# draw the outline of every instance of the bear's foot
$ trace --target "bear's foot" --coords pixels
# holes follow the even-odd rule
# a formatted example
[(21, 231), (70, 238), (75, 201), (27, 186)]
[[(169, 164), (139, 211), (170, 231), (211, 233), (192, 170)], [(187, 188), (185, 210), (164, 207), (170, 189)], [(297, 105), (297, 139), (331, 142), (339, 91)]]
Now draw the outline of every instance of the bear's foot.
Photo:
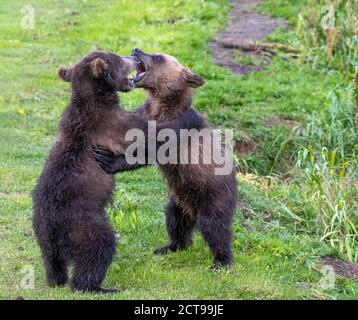
[(175, 245), (169, 244), (158, 248), (154, 250), (154, 254), (158, 255), (162, 255), (167, 254), (171, 252), (176, 252), (178, 249), (179, 248)]
[(186, 242), (188, 243), (182, 244), (175, 244), (171, 243), (167, 245), (160, 247), (154, 250), (154, 254), (167, 254), (171, 252), (183, 251), (187, 249), (192, 243), (191, 241)]
[(217, 269), (230, 268), (233, 264), (233, 258), (231, 254), (225, 256), (225, 255), (218, 258), (218, 257), (214, 259), (214, 262), (213, 269)]
[(116, 289), (108, 289), (100, 288), (96, 290), (93, 292), (100, 294), (115, 294), (120, 292), (120, 290)]
[(92, 288), (84, 288), (72, 287), (72, 290), (84, 293), (104, 294), (114, 294), (119, 292), (119, 290), (117, 289), (105, 289), (100, 287)]
[(53, 281), (55, 280), (48, 281), (48, 286), (53, 287), (61, 287), (66, 285), (67, 284), (67, 280), (63, 280), (65, 279), (61, 280), (57, 280)]
[(62, 286), (66, 285), (68, 281), (67, 274), (65, 273), (59, 273), (55, 274), (47, 275), (47, 284), (51, 287)]

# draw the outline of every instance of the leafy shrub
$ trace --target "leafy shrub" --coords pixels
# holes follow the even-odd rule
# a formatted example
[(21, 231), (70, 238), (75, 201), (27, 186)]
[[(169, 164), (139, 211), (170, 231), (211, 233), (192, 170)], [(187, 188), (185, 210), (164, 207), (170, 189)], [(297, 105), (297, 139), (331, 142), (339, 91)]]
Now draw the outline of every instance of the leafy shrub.
[(357, 81), (358, 69), (358, 2), (354, 0), (325, 0), (323, 1), (311, 1), (311, 7), (297, 17), (296, 30), (302, 52), (300, 56), (302, 63), (310, 63), (313, 67), (326, 72), (338, 72), (344, 74), (344, 82), (332, 90), (329, 95), (330, 103), (328, 110), (323, 107), (322, 112), (311, 115), (311, 119), (303, 130), (297, 132), (298, 146), (293, 172), (295, 177), (289, 185), (284, 200), (280, 201), (281, 207), (280, 214), (303, 230), (308, 230), (320, 236), (322, 241), (327, 241), (350, 261), (357, 261), (358, 255), (358, 127), (357, 119), (358, 113)]
[(323, 113), (319, 116), (316, 115), (299, 136), (302, 146), (298, 152), (295, 167), (296, 178), (290, 185), (287, 192), (285, 203), (281, 203), (282, 207), (282, 214), (307, 228), (320, 234), (322, 240), (329, 241), (332, 246), (338, 248), (340, 253), (352, 261), (358, 259), (358, 162), (357, 158), (358, 148), (358, 128), (356, 124), (354, 115), (358, 112), (353, 86), (352, 84), (345, 88), (337, 88), (331, 92), (331, 105), (327, 113)]
[(314, 67), (325, 67), (345, 72), (348, 78), (352, 79), (357, 77), (358, 63), (357, 59), (358, 47), (358, 20), (357, 16), (358, 8), (358, 2), (355, 0), (326, 0), (318, 2), (312, 2), (310, 8), (304, 13), (299, 15), (296, 29), (296, 33), (300, 41), (302, 53), (301, 58), (302, 61), (310, 61)]

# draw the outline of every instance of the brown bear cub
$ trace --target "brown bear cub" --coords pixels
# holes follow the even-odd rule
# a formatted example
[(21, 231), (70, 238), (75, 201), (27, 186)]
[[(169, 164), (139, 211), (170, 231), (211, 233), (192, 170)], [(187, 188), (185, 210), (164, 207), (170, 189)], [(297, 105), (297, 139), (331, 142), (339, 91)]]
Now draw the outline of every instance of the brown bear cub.
[[(100, 287), (115, 253), (116, 242), (114, 233), (105, 215), (105, 207), (111, 199), (114, 187), (113, 175), (107, 174), (93, 157), (93, 148), (104, 148), (115, 153), (123, 153), (129, 143), (125, 142), (125, 133), (132, 128), (137, 128), (147, 133), (148, 123), (145, 117), (136, 113), (129, 113), (119, 109), (117, 91), (127, 92), (133, 88), (133, 84), (128, 78), (129, 73), (136, 68), (137, 61), (136, 57), (120, 57), (111, 53), (93, 52), (86, 56), (76, 64), (66, 69), (60, 69), (59, 74), (62, 79), (71, 83), (72, 89), (71, 101), (61, 117), (58, 134), (34, 192), (33, 199), (34, 204), (33, 225), (34, 231), (40, 246), (46, 269), (47, 282), (50, 286), (63, 285), (68, 281), (68, 266), (73, 263), (74, 271), (70, 284), (73, 290), (99, 292), (114, 292)], [(178, 120), (161, 126), (175, 129), (184, 127), (194, 128), (200, 125), (200, 119), (195, 113), (186, 113)]]
[[(170, 240), (168, 244), (155, 250), (157, 254), (186, 249), (192, 242), (193, 231), (197, 226), (211, 250), (215, 266), (225, 266), (232, 263), (233, 257), (231, 248), (232, 242), (232, 220), (236, 205), (236, 190), (237, 186), (235, 169), (230, 167), (229, 173), (225, 175), (216, 175), (214, 171), (214, 165), (202, 163), (196, 164), (177, 164), (158, 164), (162, 174), (167, 179), (171, 192), (170, 199), (166, 209), (166, 225)], [(192, 104), (193, 94), (192, 89), (202, 86), (204, 82), (202, 78), (181, 66), (175, 58), (164, 54), (147, 54), (138, 49), (134, 49), (132, 53), (139, 61), (137, 68), (137, 76), (132, 80), (137, 88), (144, 88), (149, 94), (148, 101), (138, 110), (140, 114), (145, 114), (149, 120), (155, 120), (159, 123), (175, 119), (184, 113), (193, 109)], [(121, 159), (113, 157), (103, 157), (103, 166), (107, 164), (112, 173), (120, 171), (123, 167)], [(209, 127), (203, 119), (199, 131)], [(179, 145), (178, 154), (183, 146)], [(203, 155), (202, 149), (198, 152)], [(116, 161), (119, 165), (115, 168)]]

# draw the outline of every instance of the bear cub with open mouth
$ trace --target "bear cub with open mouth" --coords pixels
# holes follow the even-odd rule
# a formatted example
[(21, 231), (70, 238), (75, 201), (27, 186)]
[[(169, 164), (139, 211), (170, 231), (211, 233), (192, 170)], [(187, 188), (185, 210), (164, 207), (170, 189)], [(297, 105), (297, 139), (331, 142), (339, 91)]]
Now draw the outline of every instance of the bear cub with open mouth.
[[(191, 244), (194, 229), (198, 228), (211, 250), (215, 266), (226, 266), (231, 264), (233, 260), (232, 249), (232, 220), (236, 205), (236, 190), (237, 186), (235, 170), (233, 166), (226, 175), (215, 175), (215, 163), (183, 164), (158, 164), (161, 172), (168, 182), (171, 192), (166, 209), (166, 225), (169, 238), (168, 244), (155, 250), (155, 253), (162, 254), (186, 249)], [(139, 114), (143, 114), (150, 120), (155, 120), (159, 123), (175, 119), (193, 108), (192, 104), (193, 98), (193, 88), (198, 88), (204, 84), (204, 80), (198, 75), (183, 67), (174, 57), (164, 54), (147, 54), (137, 48), (133, 50), (132, 55), (138, 59), (137, 72), (135, 77), (130, 80), (138, 88), (144, 88), (148, 93), (148, 99), (138, 111)], [(121, 171), (123, 159), (103, 155), (103, 165), (113, 173)], [(199, 128), (200, 132), (209, 127), (203, 118)], [(203, 159), (203, 147), (201, 143), (199, 150), (200, 158)], [(218, 144), (213, 143), (214, 151), (219, 153)], [(184, 145), (179, 145), (178, 154), (180, 154), (180, 148)]]

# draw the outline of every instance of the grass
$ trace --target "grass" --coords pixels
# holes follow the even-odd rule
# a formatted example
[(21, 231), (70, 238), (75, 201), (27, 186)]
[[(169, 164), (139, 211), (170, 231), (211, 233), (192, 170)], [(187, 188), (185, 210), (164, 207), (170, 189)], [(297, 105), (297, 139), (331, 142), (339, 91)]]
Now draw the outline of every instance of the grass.
[[(358, 22), (356, 14), (358, 8), (356, 1), (346, 0), (337, 0), (333, 1), (325, 1), (320, 5), (311, 1), (306, 1), (306, 7), (302, 8), (295, 23), (295, 31), (291, 38), (291, 44), (299, 48), (301, 53), (299, 58), (300, 62), (329, 74), (342, 74), (343, 78), (331, 90), (328, 97), (330, 101), (328, 110), (321, 110), (312, 114), (304, 129), (297, 132), (297, 148), (293, 170), (295, 177), (288, 186), (283, 207), (285, 213), (295, 220), (305, 224), (311, 231), (321, 234), (321, 240), (326, 241), (339, 250), (341, 256), (350, 261), (358, 261), (358, 252), (357, 177), (358, 168), (357, 153), (357, 145), (358, 130), (356, 119), (358, 112), (358, 94), (357, 90), (358, 70)], [(265, 3), (271, 13), (275, 12), (270, 3)]]
[[(281, 203), (288, 199), (287, 192), (293, 192), (283, 180), (293, 172), (297, 152), (303, 144), (284, 120), (289, 120), (302, 129), (321, 112), (327, 112), (330, 104), (329, 92), (344, 80), (344, 72), (332, 72), (283, 57), (280, 53), (265, 71), (238, 78), (227, 71), (213, 64), (207, 43), (225, 24), (229, 7), (227, 1), (178, 0), (173, 2), (165, 0), (149, 1), (35, 1), (35, 30), (23, 30), (20, 24), (22, 2), (17, 0), (10, 2), (0, 0), (0, 75), (0, 242), (0, 298), (55, 299), (315, 299), (358, 299), (358, 283), (352, 280), (338, 278), (333, 289), (325, 290), (320, 287), (319, 258), (327, 254), (343, 257), (338, 249), (321, 240), (321, 234), (283, 214)], [(235, 128), (236, 137), (256, 142), (255, 153), (238, 158), (242, 176), (238, 191), (241, 204), (235, 217), (234, 228), (235, 266), (227, 271), (211, 271), (210, 252), (200, 236), (196, 236), (194, 244), (188, 251), (163, 257), (153, 256), (152, 250), (167, 240), (163, 212), (168, 190), (157, 169), (153, 168), (117, 175), (116, 197), (107, 212), (115, 229), (120, 235), (116, 258), (112, 264), (104, 285), (122, 289), (121, 293), (111, 296), (72, 293), (68, 287), (52, 289), (46, 286), (39, 250), (31, 230), (31, 194), (53, 140), (59, 118), (68, 101), (70, 88), (56, 77), (57, 69), (76, 61), (90, 50), (99, 49), (128, 54), (135, 45), (146, 51), (160, 51), (175, 55), (185, 65), (202, 75), (206, 79), (207, 85), (196, 92), (196, 107), (205, 114), (214, 126)], [(275, 6), (273, 0), (259, 10), (290, 19), (293, 26), (296, 20), (292, 18), (306, 6), (306, 1), (286, 1), (288, 6)], [(144, 92), (137, 90), (122, 96), (123, 105), (130, 111), (144, 101)], [(35, 273), (35, 289), (26, 290), (20, 288), (23, 268), (27, 265), (33, 266)], [(286, 33), (280, 29), (268, 40), (293, 44), (296, 40), (294, 32)], [(308, 203), (296, 202), (290, 209), (297, 207), (308, 209)], [(271, 183), (262, 182), (267, 175)], [(250, 182), (248, 173), (255, 178)]]

